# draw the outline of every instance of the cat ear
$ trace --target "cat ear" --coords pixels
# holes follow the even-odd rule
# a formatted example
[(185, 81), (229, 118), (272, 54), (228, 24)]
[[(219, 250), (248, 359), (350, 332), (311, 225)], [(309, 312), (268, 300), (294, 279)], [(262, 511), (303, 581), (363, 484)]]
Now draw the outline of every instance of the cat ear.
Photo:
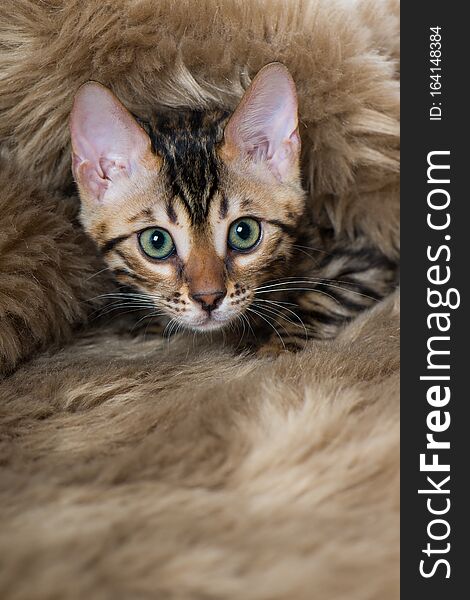
[(72, 145), (72, 167), (75, 178), (80, 188), (84, 190), (87, 196), (91, 196), (96, 201), (102, 201), (108, 192), (118, 183), (131, 176), (142, 167), (142, 161), (151, 150), (150, 138), (109, 89), (96, 82), (88, 82), (80, 87), (75, 97), (70, 120), (70, 126)]
[(228, 157), (247, 157), (257, 161), (264, 161), (279, 181), (288, 180), (297, 171), (300, 148), (300, 137), (298, 131), (298, 108), (295, 84), (287, 68), (280, 63), (270, 63), (260, 70), (245, 93), (240, 103), (225, 128), (223, 153)]

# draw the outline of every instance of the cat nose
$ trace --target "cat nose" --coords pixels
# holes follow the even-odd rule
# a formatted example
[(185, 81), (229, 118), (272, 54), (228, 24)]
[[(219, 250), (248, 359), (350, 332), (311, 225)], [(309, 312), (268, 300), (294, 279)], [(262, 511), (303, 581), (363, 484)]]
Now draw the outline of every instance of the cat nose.
[(201, 304), (202, 308), (209, 313), (217, 307), (225, 296), (226, 294), (226, 290), (222, 291), (216, 291), (195, 293), (191, 296), (195, 301)]

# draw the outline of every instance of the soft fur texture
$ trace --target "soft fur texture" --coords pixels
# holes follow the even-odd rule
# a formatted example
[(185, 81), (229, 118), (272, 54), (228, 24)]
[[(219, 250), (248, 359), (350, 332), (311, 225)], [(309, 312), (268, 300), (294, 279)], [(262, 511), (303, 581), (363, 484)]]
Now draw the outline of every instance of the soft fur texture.
[[(170, 343), (119, 334), (115, 325), (86, 325), (108, 283), (96, 253), (76, 225), (67, 121), (76, 88), (90, 78), (109, 86), (133, 110), (145, 117), (155, 106), (235, 107), (251, 77), (265, 64), (278, 59), (287, 65), (299, 91), (304, 178), (315, 217), (346, 240), (360, 232), (394, 261), (398, 255), (398, 8), (395, 2), (311, 0), (302, 2), (240, 1), (99, 0), (5, 0), (0, 7), (0, 131), (3, 165), (0, 189), (0, 330), (1, 402), (0, 597), (9, 599), (94, 598), (211, 598), (355, 600), (390, 599), (398, 597), (398, 310), (395, 298), (387, 299), (349, 325), (336, 341), (310, 343), (306, 351), (274, 360), (245, 356), (208, 340), (176, 339)], [(49, 342), (64, 343), (75, 330), (74, 342), (25, 361)]]
[(100, 302), (99, 296), (107, 289), (106, 272), (96, 278), (95, 273), (103, 268), (101, 261), (95, 258), (92, 243), (74, 223), (77, 210), (76, 202), (57, 194), (49, 194), (38, 190), (17, 171), (0, 167), (0, 375), (7, 373), (21, 360), (48, 343), (61, 342), (70, 337), (73, 326), (82, 322)]
[(174, 598), (387, 600), (398, 597), (398, 327), (393, 300), (351, 325), (335, 343), (319, 342), (311, 350), (296, 356), (286, 354), (275, 362), (237, 357), (215, 346), (189, 352), (186, 345), (156, 347), (154, 342), (123, 344), (122, 338), (96, 332), (60, 353), (38, 359), (3, 383), (2, 419), (4, 423), (1, 542), (2, 570), (0, 596), (7, 599), (96, 598)]

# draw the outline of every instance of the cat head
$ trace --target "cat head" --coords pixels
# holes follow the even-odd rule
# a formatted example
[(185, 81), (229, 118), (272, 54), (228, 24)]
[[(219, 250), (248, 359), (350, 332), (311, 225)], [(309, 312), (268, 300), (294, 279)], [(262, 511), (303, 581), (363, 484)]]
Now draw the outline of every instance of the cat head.
[(257, 74), (231, 117), (221, 112), (173, 111), (159, 114), (151, 123), (141, 125), (106, 87), (94, 82), (85, 83), (76, 94), (70, 120), (72, 144), (72, 168), (81, 198), (81, 219), (85, 228), (101, 249), (107, 262), (121, 283), (130, 285), (152, 298), (157, 308), (183, 325), (194, 330), (218, 329), (238, 318), (250, 305), (260, 285), (285, 273), (292, 251), (296, 229), (304, 211), (304, 194), (301, 187), (299, 163), (300, 146), (295, 85), (287, 69), (279, 63), (271, 63)]

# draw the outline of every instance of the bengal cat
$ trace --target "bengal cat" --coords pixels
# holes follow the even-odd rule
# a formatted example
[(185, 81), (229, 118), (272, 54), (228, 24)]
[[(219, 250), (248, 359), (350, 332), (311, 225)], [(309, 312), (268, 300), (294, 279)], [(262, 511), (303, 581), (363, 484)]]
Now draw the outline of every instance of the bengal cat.
[(297, 99), (295, 85), (286, 67), (274, 62), (259, 71), (232, 115), (227, 111), (163, 110), (145, 122), (133, 116), (107, 88), (96, 82), (88, 82), (77, 91), (70, 120), (73, 172), (82, 201), (81, 220), (86, 230), (96, 242), (122, 288), (111, 296), (116, 308), (127, 302), (128, 307), (147, 310), (146, 316), (159, 316), (166, 320), (168, 332), (184, 328), (201, 332), (238, 326), (242, 333), (265, 351), (302, 348), (308, 338), (333, 338), (345, 323), (391, 291), (396, 281), (396, 265), (361, 238), (346, 245), (336, 242), (331, 229), (320, 229), (312, 220), (301, 181)]

